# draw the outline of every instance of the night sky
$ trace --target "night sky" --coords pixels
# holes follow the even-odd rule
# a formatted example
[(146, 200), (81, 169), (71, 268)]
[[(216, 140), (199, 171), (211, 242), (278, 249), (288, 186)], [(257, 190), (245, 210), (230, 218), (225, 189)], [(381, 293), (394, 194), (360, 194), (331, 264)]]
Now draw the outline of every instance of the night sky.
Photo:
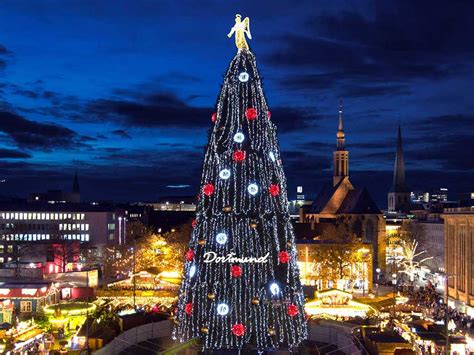
[(0, 182), (0, 195), (23, 196), (30, 192), (51, 189), (71, 189), (75, 168), (78, 172), (84, 199), (91, 200), (145, 201), (168, 195), (193, 195), (197, 192), (204, 152), (216, 100), (225, 71), (236, 50), (233, 39), (226, 38), (237, 12), (250, 17), (253, 39), (250, 44), (264, 81), (264, 88), (278, 131), (291, 198), (297, 185), (303, 185), (307, 195), (314, 196), (332, 176), (331, 160), (335, 142), (339, 100), (344, 101), (344, 122), (352, 182), (358, 187), (367, 186), (381, 208), (386, 206), (386, 194), (391, 184), (397, 126), (400, 121), (403, 130), (408, 184), (412, 189), (428, 189), (444, 185), (454, 192), (471, 191), (474, 177), (473, 141), (474, 79), (474, 1), (451, 1), (436, 5), (436, 1), (266, 1), (62, 0), (2, 0), (0, 4)]

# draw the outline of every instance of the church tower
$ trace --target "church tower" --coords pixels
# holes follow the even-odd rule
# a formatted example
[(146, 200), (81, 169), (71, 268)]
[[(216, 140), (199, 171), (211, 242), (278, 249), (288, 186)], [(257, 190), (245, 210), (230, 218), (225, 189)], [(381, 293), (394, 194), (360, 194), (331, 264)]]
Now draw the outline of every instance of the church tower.
[(342, 114), (342, 103), (339, 110), (339, 121), (338, 130), (336, 135), (337, 139), (337, 145), (336, 149), (333, 153), (333, 186), (335, 186), (342, 180), (349, 175), (349, 152), (345, 148), (345, 134), (343, 129)]
[(401, 130), (401, 126), (399, 125), (398, 129), (397, 146), (393, 178), (393, 183), (391, 188), (388, 194), (388, 210), (391, 211), (407, 212), (410, 207), (410, 190), (407, 186), (405, 180), (405, 171), (403, 150)]

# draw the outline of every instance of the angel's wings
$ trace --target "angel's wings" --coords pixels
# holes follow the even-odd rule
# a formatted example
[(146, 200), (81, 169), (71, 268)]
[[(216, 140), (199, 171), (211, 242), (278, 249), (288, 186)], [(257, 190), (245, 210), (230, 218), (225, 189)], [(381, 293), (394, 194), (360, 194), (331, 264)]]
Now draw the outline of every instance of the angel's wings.
[(250, 21), (249, 17), (246, 17), (243, 21), (243, 22), (245, 25), (245, 30), (249, 39), (253, 39), (252, 38), (250, 30)]

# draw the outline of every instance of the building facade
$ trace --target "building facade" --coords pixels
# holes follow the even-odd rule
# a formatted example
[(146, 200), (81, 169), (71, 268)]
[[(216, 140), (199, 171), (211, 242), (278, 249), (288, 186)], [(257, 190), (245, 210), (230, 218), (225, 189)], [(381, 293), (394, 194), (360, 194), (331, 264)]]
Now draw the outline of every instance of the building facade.
[(66, 264), (79, 262), (80, 249), (91, 249), (96, 254), (101, 255), (105, 246), (119, 244), (124, 238), (125, 229), (122, 220), (120, 225), (114, 208), (90, 204), (44, 203), (1, 203), (0, 208), (0, 267), (19, 268), (23, 266), (44, 268), (45, 273), (63, 272)]
[(469, 315), (474, 316), (474, 207), (465, 207), (461, 208), (447, 208), (441, 216), (444, 220), (445, 234), (445, 262), (449, 297), (456, 305), (461, 307)]
[(328, 256), (329, 250), (339, 249), (342, 253), (347, 250), (347, 246), (310, 240), (304, 241), (297, 242), (298, 263), (302, 285), (307, 286), (312, 286), (317, 290), (322, 290), (336, 288), (341, 290), (352, 291), (355, 289), (367, 293), (372, 290), (373, 271), (373, 253), (371, 244), (362, 244), (359, 249), (354, 251), (356, 255), (352, 258), (345, 261), (343, 266), (333, 267), (337, 264), (332, 260), (322, 260), (321, 256)]

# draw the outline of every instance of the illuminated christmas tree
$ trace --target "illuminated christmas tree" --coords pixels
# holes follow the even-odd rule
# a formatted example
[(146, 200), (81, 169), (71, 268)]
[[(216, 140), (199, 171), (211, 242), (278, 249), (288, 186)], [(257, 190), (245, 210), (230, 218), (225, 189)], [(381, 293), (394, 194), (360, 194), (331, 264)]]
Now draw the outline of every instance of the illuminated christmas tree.
[(286, 190), (286, 181), (281, 161), (275, 127), (263, 93), (262, 84), (257, 70), (255, 57), (248, 47), (245, 36), (251, 39), (248, 18), (241, 20), (237, 14), (236, 23), (228, 37), (235, 33), (238, 52), (231, 62), (226, 74), (215, 112), (211, 117), (214, 126), (204, 160), (198, 206), (189, 248), (185, 256), (186, 261), (176, 314), (176, 325), (172, 336), (180, 342), (199, 337), (204, 349), (249, 349), (295, 348), (308, 336), (303, 305), (304, 299), (300, 282), (293, 228), (290, 220)]

